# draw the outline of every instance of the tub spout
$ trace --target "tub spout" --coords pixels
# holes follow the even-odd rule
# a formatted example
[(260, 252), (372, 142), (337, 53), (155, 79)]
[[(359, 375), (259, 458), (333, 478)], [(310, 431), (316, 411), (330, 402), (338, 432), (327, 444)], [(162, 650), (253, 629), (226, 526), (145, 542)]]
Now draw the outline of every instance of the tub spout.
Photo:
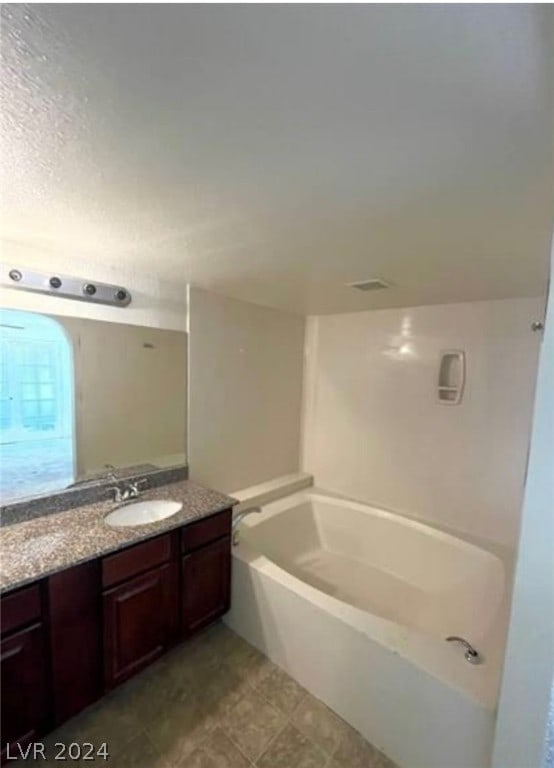
[(465, 639), (461, 637), (457, 636), (450, 636), (446, 638), (446, 642), (455, 642), (459, 643), (464, 647), (465, 651), (464, 657), (469, 663), (476, 664), (481, 664), (482, 658), (478, 651)]
[(254, 513), (261, 513), (262, 509), (259, 507), (250, 507), (240, 512), (233, 518), (232, 523), (232, 542), (234, 546), (238, 545), (239, 541), (239, 534), (238, 527), (241, 521), (248, 515)]

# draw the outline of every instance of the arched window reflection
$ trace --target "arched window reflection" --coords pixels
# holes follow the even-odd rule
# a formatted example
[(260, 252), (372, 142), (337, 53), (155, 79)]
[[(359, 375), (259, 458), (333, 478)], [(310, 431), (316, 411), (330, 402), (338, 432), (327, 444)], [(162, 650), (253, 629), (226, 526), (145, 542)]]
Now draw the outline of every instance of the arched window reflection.
[(28, 312), (2, 309), (0, 313), (0, 459), (1, 501), (4, 503), (25, 497), (58, 490), (71, 484), (75, 479), (74, 456), (74, 385), (72, 348), (64, 329), (52, 318)]

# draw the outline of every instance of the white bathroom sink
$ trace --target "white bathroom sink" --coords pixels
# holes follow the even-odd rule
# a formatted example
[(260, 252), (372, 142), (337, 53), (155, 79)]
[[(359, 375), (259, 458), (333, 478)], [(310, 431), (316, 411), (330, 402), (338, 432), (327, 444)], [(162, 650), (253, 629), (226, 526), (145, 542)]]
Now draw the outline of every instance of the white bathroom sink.
[(116, 527), (122, 527), (142, 525), (159, 521), (169, 517), (177, 513), (182, 507), (182, 503), (168, 500), (149, 500), (126, 505), (119, 507), (107, 515), (104, 519), (107, 524)]

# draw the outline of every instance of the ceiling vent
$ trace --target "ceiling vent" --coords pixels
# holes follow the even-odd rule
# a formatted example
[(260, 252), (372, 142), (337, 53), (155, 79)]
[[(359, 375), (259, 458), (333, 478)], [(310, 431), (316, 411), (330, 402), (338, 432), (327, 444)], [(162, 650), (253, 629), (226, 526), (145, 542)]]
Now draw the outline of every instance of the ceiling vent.
[(355, 282), (347, 284), (347, 286), (365, 292), (384, 289), (389, 288), (390, 284), (383, 280), (379, 278), (375, 278), (366, 280)]

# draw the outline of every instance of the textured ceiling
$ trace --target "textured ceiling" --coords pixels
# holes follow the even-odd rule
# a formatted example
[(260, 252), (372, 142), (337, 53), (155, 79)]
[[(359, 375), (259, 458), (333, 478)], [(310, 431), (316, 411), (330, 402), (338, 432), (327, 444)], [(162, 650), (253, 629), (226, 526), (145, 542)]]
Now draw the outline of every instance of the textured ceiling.
[[(321, 312), (538, 294), (544, 292), (554, 204), (553, 8), (527, 5), (279, 5), (3, 5), (2, 12), (3, 235), (7, 255), (11, 241), (40, 254), (72, 257), (128, 268), (174, 282), (192, 282), (235, 297), (299, 312)], [(362, 294), (343, 285), (378, 275), (394, 285), (386, 291)]]

